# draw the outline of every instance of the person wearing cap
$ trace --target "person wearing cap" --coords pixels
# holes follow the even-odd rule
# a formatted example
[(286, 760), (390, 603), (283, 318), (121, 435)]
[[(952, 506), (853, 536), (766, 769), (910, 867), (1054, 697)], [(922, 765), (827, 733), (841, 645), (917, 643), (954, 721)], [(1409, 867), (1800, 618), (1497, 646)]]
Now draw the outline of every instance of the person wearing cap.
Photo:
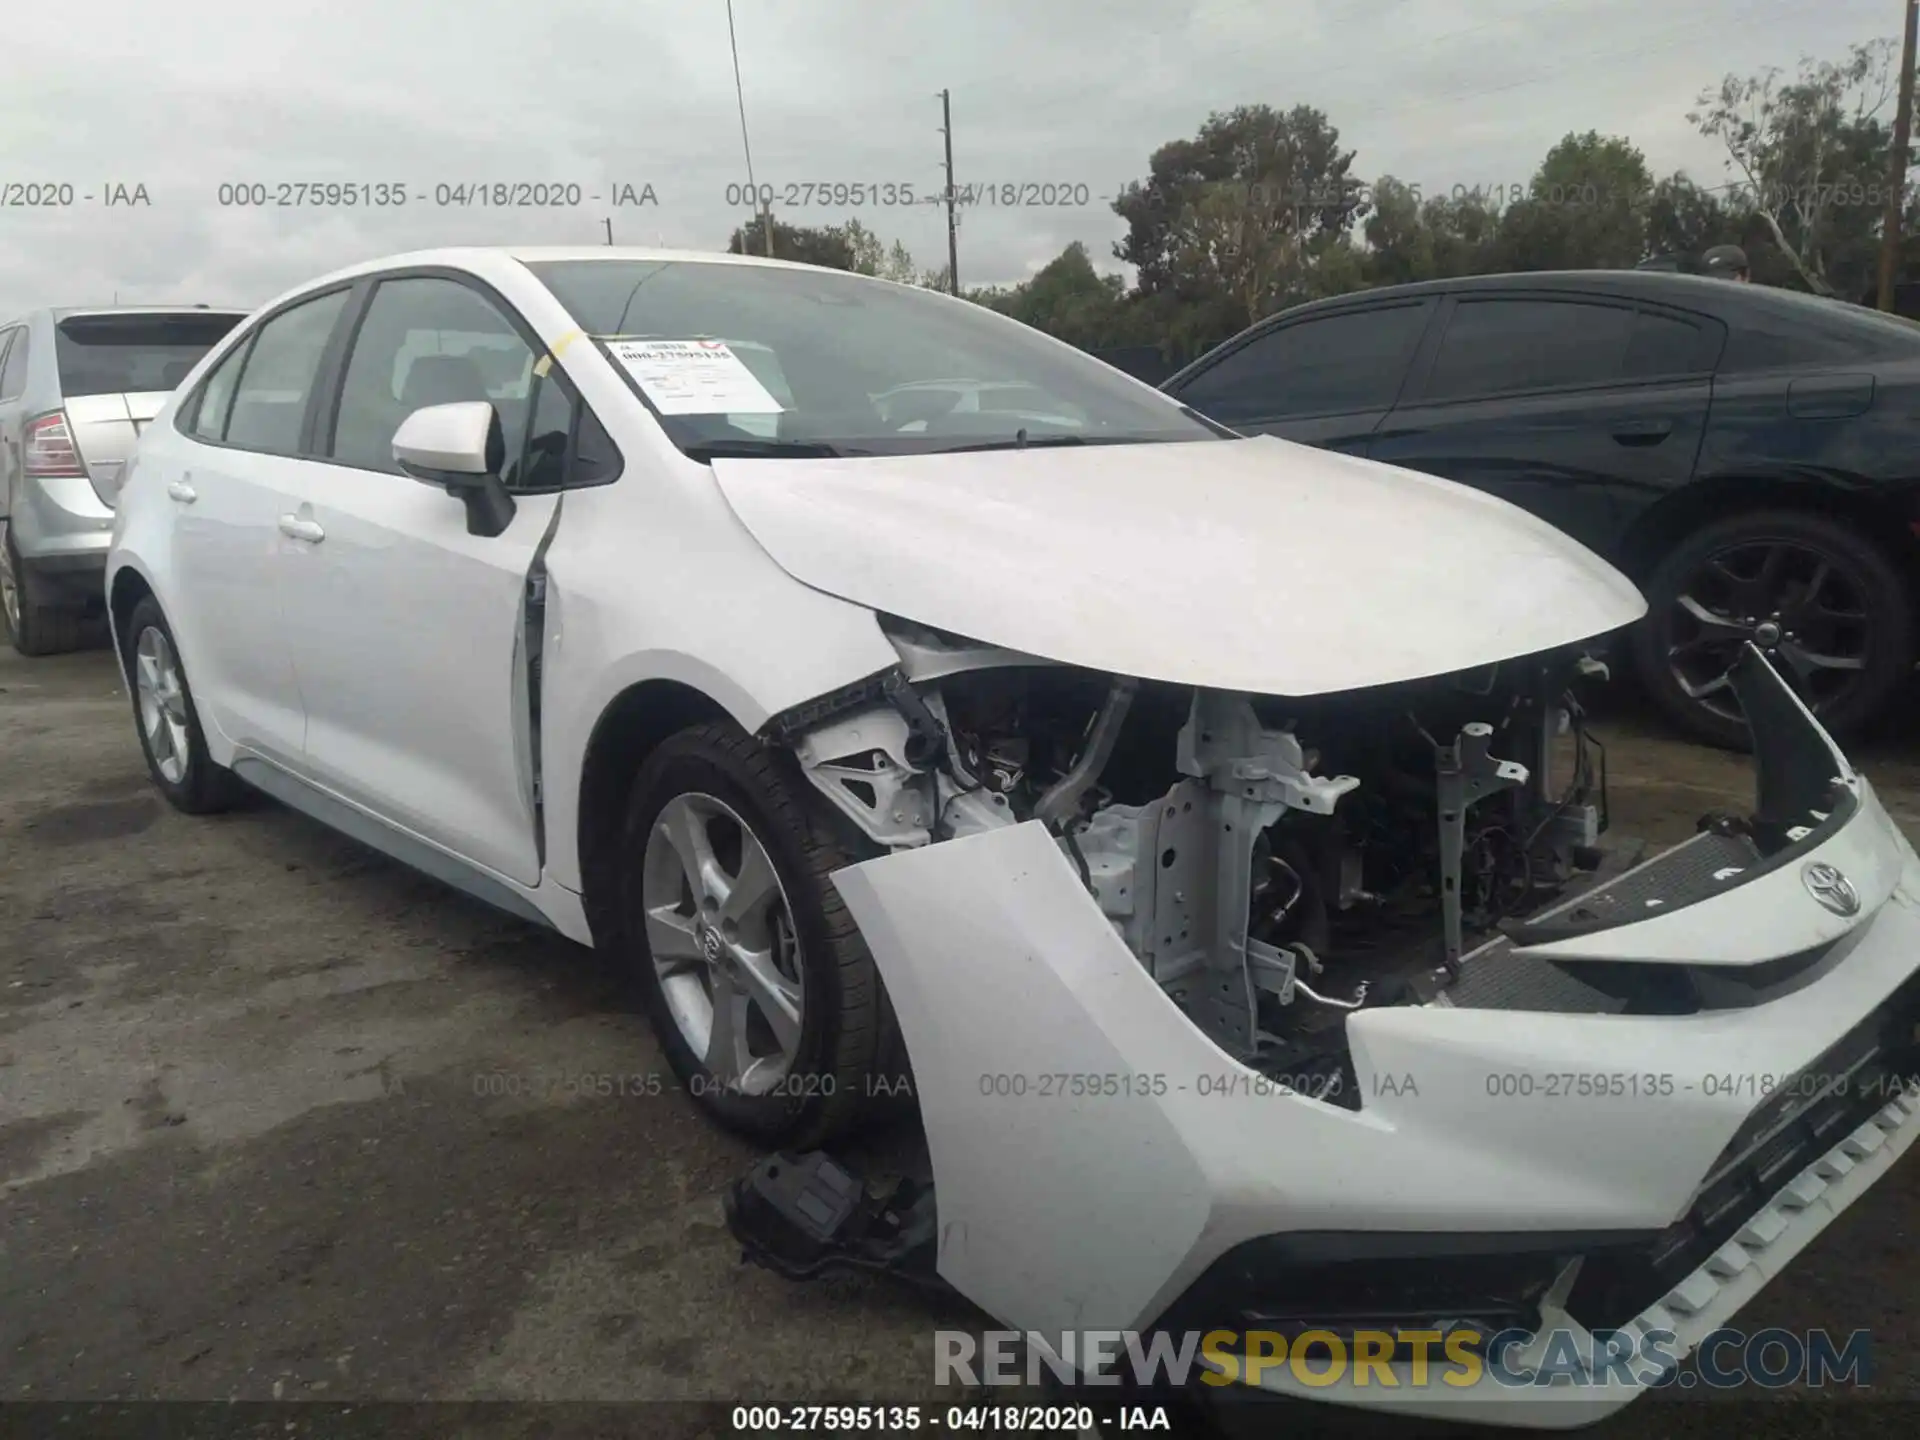
[(1704, 254), (1701, 261), (1704, 272), (1708, 275), (1744, 283), (1751, 283), (1750, 267), (1747, 255), (1741, 247), (1730, 243), (1709, 248)]

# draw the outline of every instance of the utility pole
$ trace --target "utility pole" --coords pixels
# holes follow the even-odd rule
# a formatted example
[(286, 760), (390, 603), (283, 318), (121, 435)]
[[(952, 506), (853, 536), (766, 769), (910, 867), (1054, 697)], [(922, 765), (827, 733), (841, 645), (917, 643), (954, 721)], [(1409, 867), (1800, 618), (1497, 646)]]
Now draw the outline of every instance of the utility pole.
[(1878, 308), (1883, 311), (1893, 310), (1895, 282), (1899, 264), (1902, 238), (1901, 231), (1913, 104), (1916, 32), (1920, 25), (1920, 0), (1907, 0), (1898, 97), (1892, 152), (1890, 186), (1884, 217), (1878, 280)]
[(946, 181), (945, 198), (947, 218), (950, 292), (957, 297), (961, 294), (957, 271), (957, 252), (956, 193), (954, 181), (950, 104), (950, 92), (944, 88), (940, 93), (943, 112), (942, 130), (945, 148), (945, 173)]
[(732, 0), (727, 0), (727, 11), (730, 47), (736, 84), (736, 93), (747, 173), (749, 192), (754, 197), (756, 212), (764, 217), (764, 247), (767, 258), (774, 258), (775, 248), (770, 196), (762, 203), (759, 190), (754, 180), (741, 80), (732, 4)]

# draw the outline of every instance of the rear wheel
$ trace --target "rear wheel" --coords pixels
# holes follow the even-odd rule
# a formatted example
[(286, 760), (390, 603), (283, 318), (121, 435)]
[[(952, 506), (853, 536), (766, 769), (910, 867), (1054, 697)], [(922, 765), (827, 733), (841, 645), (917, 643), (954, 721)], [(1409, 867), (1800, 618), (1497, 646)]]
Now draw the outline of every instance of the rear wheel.
[(781, 756), (730, 725), (712, 722), (674, 734), (649, 756), (633, 782), (623, 843), (622, 940), (667, 1060), (684, 1086), (721, 1124), (764, 1142), (807, 1149), (880, 1115), (891, 1018), (870, 953), (829, 876), (854, 859), (818, 814), (802, 780), (789, 774)]
[(244, 792), (233, 773), (215, 764), (208, 755), (203, 732), (171, 630), (156, 600), (149, 596), (134, 606), (124, 633), (124, 668), (129, 678), (138, 737), (153, 782), (173, 807), (189, 814), (208, 814), (230, 808)]
[(10, 525), (0, 521), (0, 612), (14, 648), (22, 655), (37, 658), (79, 649), (86, 637), (83, 615), (78, 611), (47, 604), (37, 596), (26, 567), (17, 551)]
[(1873, 720), (1911, 668), (1913, 659), (1910, 590), (1889, 556), (1851, 526), (1822, 516), (1784, 510), (1732, 516), (1687, 536), (1656, 568), (1646, 586), (1650, 612), (1635, 634), (1635, 667), (1651, 698), (1684, 729), (1709, 742), (1733, 748), (1747, 747), (1747, 729), (1727, 672), (1744, 643), (1752, 640), (1787, 675), (1828, 730), (1844, 735)]

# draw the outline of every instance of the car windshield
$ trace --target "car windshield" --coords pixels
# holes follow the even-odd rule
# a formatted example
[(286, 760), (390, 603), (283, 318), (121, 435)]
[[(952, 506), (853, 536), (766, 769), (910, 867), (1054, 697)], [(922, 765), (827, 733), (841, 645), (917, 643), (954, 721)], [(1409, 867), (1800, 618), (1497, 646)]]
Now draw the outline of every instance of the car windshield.
[(156, 313), (79, 315), (62, 318), (55, 327), (55, 355), (61, 394), (70, 398), (109, 394), (172, 391), (203, 356), (244, 318), (236, 314), (191, 311), (177, 314)]
[(596, 338), (657, 414), (673, 442), (690, 455), (849, 455), (1221, 439), (1221, 431), (1112, 368), (990, 311), (932, 292), (825, 269), (691, 261), (611, 259), (534, 262), (530, 267), (586, 333)]

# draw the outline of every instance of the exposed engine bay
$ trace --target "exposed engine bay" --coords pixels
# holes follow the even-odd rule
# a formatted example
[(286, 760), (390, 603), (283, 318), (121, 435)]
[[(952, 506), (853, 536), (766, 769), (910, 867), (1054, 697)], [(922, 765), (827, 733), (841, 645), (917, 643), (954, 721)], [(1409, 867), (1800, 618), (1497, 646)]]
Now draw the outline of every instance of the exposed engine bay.
[(1037, 819), (1049, 828), (1130, 950), (1191, 1019), (1228, 1053), (1254, 1067), (1295, 1076), (1325, 1072), (1334, 1091), (1345, 1055), (1341, 1016), (1362, 1006), (1431, 1002), (1503, 920), (1532, 914), (1602, 862), (1597, 840), (1605, 825), (1604, 751), (1586, 731), (1575, 683), (1606, 670), (1579, 650), (1535, 656), (1471, 672), (1299, 700), (1208, 691), (1090, 673), (889, 621), (904, 666), (871, 696), (842, 698), (833, 717), (791, 737), (807, 776), (876, 845), (912, 848)]

